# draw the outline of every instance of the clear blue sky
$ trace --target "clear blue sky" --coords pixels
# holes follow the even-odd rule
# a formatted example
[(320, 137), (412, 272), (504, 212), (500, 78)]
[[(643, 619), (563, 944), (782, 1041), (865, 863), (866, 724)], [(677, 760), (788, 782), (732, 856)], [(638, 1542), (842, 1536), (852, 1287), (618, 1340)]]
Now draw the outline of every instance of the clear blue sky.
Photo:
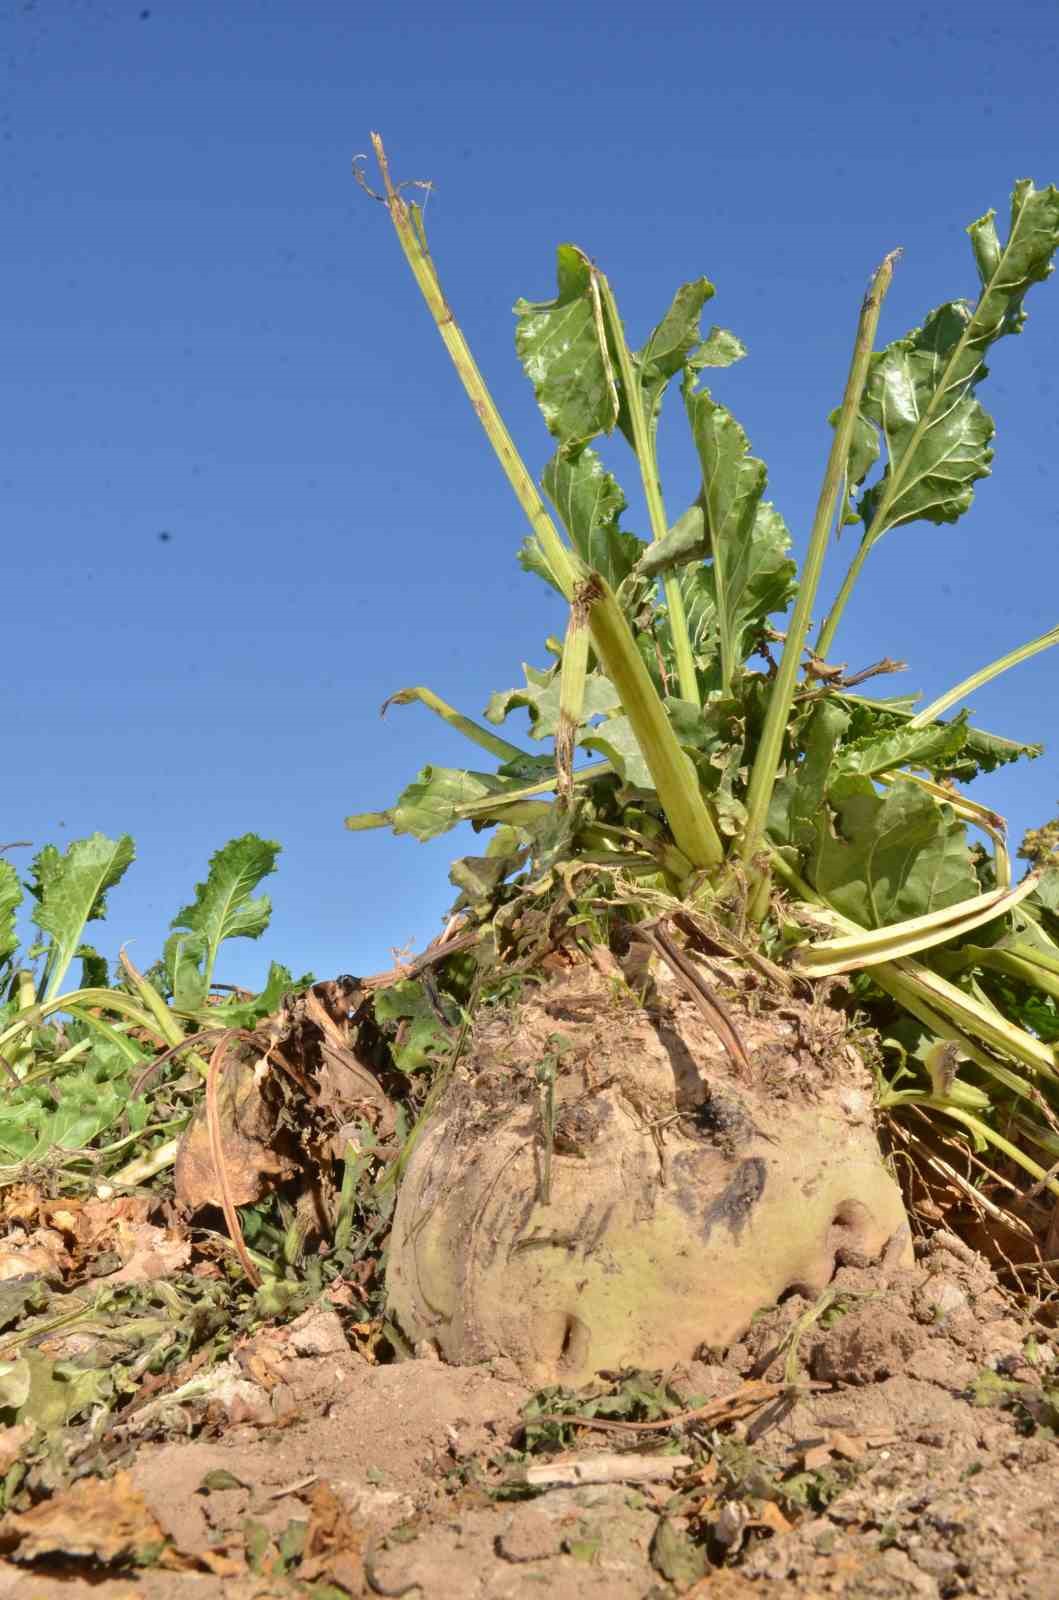
[[(387, 804), (424, 761), (476, 764), (471, 749), (417, 706), (377, 715), (390, 691), (422, 682), (476, 716), (493, 689), (513, 685), (561, 619), (546, 591), (514, 562), (523, 527), (406, 270), (384, 214), (355, 188), (350, 160), (380, 128), (399, 176), (436, 182), (426, 218), (448, 294), (531, 466), (542, 466), (551, 447), (513, 354), (511, 303), (552, 294), (554, 245), (573, 239), (606, 266), (634, 338), (656, 321), (678, 283), (705, 271), (719, 290), (708, 315), (744, 338), (751, 357), (715, 385), (771, 468), (770, 489), (802, 549), (869, 270), (895, 244), (906, 250), (885, 310), (883, 336), (897, 336), (939, 302), (976, 289), (965, 225), (991, 205), (1004, 212), (1013, 180), (1059, 181), (1055, 111), (1059, 15), (1053, 0), (982, 4), (683, 3), (655, 7), (543, 0), (528, 8), (309, 0), (5, 0), (0, 17), (0, 142), (5, 340), (1, 377), (6, 711), (2, 838), (60, 843), (97, 829), (134, 834), (139, 855), (97, 940), (148, 962), (217, 845), (249, 829), (282, 842), (272, 929), (260, 944), (233, 948), (221, 977), (256, 982), (270, 956), (323, 975), (388, 966), (390, 948), (427, 940), (452, 896), (446, 865), (469, 844), (345, 832), (344, 814)], [(996, 470), (957, 527), (896, 530), (874, 554), (834, 652), (856, 667), (888, 654), (911, 662), (901, 686), (933, 694), (1057, 621), (1059, 281), (1031, 290), (1026, 333), (999, 346), (982, 397), (998, 422)], [(1014, 672), (975, 698), (976, 720), (994, 731), (1049, 743), (1044, 758), (977, 787), (1021, 831), (1053, 814), (1059, 795), (1059, 654)], [(690, 460), (673, 444), (671, 503), (692, 493)], [(845, 555), (826, 574), (833, 593)]]

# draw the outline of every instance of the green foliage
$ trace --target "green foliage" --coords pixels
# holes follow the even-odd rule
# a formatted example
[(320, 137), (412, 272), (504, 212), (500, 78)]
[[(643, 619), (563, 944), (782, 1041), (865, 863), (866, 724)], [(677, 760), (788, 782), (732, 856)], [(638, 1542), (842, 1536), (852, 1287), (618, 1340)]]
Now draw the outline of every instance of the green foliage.
[[(134, 972), (126, 985), (108, 987), (105, 958), (80, 940), (86, 922), (103, 917), (106, 891), (118, 882), (134, 856), (131, 837), (111, 841), (98, 834), (71, 843), (64, 854), (47, 845), (33, 861), (31, 883), (35, 922), (46, 938), (26, 951), (26, 960), (44, 956), (37, 979), (25, 967), (13, 979), (11, 998), (0, 1007), (0, 1053), (12, 1077), (0, 1099), (0, 1181), (10, 1181), (28, 1170), (47, 1168), (57, 1175), (117, 1170), (137, 1145), (144, 1151), (185, 1127), (193, 1105), (188, 1087), (170, 1094), (166, 1080), (180, 1081), (192, 1057), (173, 1062), (149, 1097), (132, 1091), (158, 1051), (204, 1026), (251, 1027), (278, 1008), (285, 993), (313, 981), (309, 975), (295, 981), (288, 969), (273, 962), (262, 992), (217, 1006), (207, 1004), (214, 966), (225, 939), (260, 936), (269, 921), (268, 897), (250, 898), (262, 877), (273, 870), (279, 846), (251, 835), (231, 841), (212, 857), (206, 883), (198, 885), (195, 900), (173, 920), (182, 931), (171, 936), (151, 982)], [(11, 868), (0, 861), (0, 920), (8, 971), (19, 950), (13, 922), (21, 891)], [(59, 992), (73, 956), (82, 958), (82, 988)], [(171, 995), (172, 1007), (166, 1007), (161, 991)]]
[(544, 421), (565, 449), (574, 448), (615, 427), (620, 410), (609, 353), (602, 332), (602, 316), (589, 259), (573, 245), (565, 244), (557, 252), (558, 293), (553, 301), (534, 303), (522, 299), (515, 304), (517, 352), (535, 392)]
[(22, 900), (22, 889), (15, 867), (9, 862), (0, 858), (0, 982), (13, 954), (17, 949), (19, 942), (16, 930), (16, 915)]
[[(863, 495), (856, 509), (873, 541), (894, 526), (920, 519), (935, 523), (954, 522), (971, 504), (974, 482), (990, 473), (994, 425), (976, 397), (976, 387), (986, 377), (985, 353), (1001, 336), (1020, 332), (1026, 318), (1021, 304), (1029, 287), (1049, 275), (1059, 239), (1059, 194), (1054, 187), (1039, 191), (1025, 179), (1014, 186), (1008, 241), (1001, 246), (991, 211), (968, 228), (981, 284), (977, 304), (954, 300), (932, 312), (921, 329), (915, 329), (873, 359), (861, 415), (883, 435), (888, 462), (881, 480)], [(863, 454), (853, 471), (865, 465)]]
[[(168, 966), (172, 989), (191, 1001), (190, 1010), (202, 1005), (210, 989), (217, 956), (223, 940), (235, 938), (258, 939), (267, 927), (271, 914), (271, 902), (266, 895), (250, 898), (262, 879), (273, 872), (281, 846), (251, 833), (230, 841), (210, 858), (207, 881), (196, 885), (195, 901), (180, 910), (170, 925), (179, 932), (167, 941), (165, 959)], [(199, 970), (198, 984), (191, 976), (192, 964)]]
[[(559, 449), (543, 471), (542, 483), (574, 545), (587, 566), (603, 575), (615, 590), (630, 575), (646, 546), (636, 536), (621, 529), (619, 523), (626, 506), (625, 495), (612, 475), (606, 472), (597, 454), (588, 447), (572, 458)], [(525, 570), (537, 573), (555, 588), (554, 580), (536, 535), (530, 535), (519, 550), (519, 560)]]
[(950, 809), (907, 781), (896, 782), (880, 795), (869, 778), (851, 775), (838, 777), (829, 784), (828, 799), (835, 819), (819, 814), (808, 862), (809, 880), (830, 904), (864, 928), (882, 928), (971, 898), (979, 891), (963, 825)]
[[(432, 1002), (424, 981), (404, 980), (377, 991), (374, 997), (375, 1019), (392, 1038), (391, 1052), (395, 1064), (402, 1072), (413, 1073), (431, 1065), (436, 1055), (450, 1046), (456, 1015), (450, 1000), (443, 1003), (437, 996)], [(387, 1024), (399, 1024), (395, 1029), (387, 1028)]]
[(118, 883), (134, 858), (134, 844), (127, 834), (114, 841), (97, 832), (89, 838), (72, 842), (63, 855), (51, 844), (40, 850), (32, 865), (33, 878), (28, 887), (36, 902), (32, 920), (47, 938), (43, 974), (39, 986), (43, 999), (50, 1000), (58, 993), (72, 961), (79, 952), (83, 930), (89, 921), (101, 919), (106, 915), (106, 891)]
[[(803, 566), (796, 572), (784, 519), (765, 497), (767, 471), (721, 395), (700, 387), (701, 375), (745, 354), (735, 337), (715, 328), (704, 340), (699, 318), (715, 290), (704, 276), (683, 285), (645, 343), (633, 349), (608, 280), (581, 249), (561, 246), (555, 299), (516, 305), (516, 349), (557, 447), (541, 480), (570, 544), (565, 546), (479, 379), (457, 356), (457, 368), (532, 527), (519, 560), (558, 589), (572, 608), (564, 644), (549, 638), (550, 665), (525, 668), (525, 685), (493, 695), (484, 715), (493, 724), (525, 708), (532, 738), (556, 741), (555, 762), (503, 759), (495, 772), (426, 767), (390, 810), (350, 820), (429, 838), (462, 821), (503, 830), (495, 846), (454, 866), (458, 910), (497, 939), (530, 902), (570, 906), (571, 882), (591, 883), (592, 916), (609, 903), (634, 921), (646, 904), (706, 906), (719, 927), (757, 926), (764, 953), (782, 957), (788, 940), (820, 945), (816, 968), (868, 972), (856, 994), (889, 1029), (899, 1011), (921, 1034), (911, 1058), (924, 1063), (939, 1043), (959, 1049), (988, 1087), (964, 1076), (940, 1090), (926, 1071), (896, 1097), (940, 1108), (974, 1141), (987, 1141), (1059, 1193), (1059, 1185), (1001, 1131), (1023, 1113), (1028, 1071), (1059, 1106), (1059, 1060), (1050, 1052), (1059, 1004), (1059, 871), (1014, 890), (1001, 820), (951, 787), (1041, 750), (973, 727), (960, 698), (1035, 651), (1059, 642), (1059, 629), (1007, 654), (917, 713), (917, 696), (869, 696), (825, 657), (869, 549), (889, 529), (915, 521), (956, 521), (991, 468), (994, 425), (977, 398), (990, 348), (1023, 325), (1026, 292), (1049, 274), (1059, 238), (1059, 192), (1020, 181), (1014, 189), (1009, 237), (1001, 243), (990, 212), (969, 228), (980, 284), (978, 301), (947, 300), (906, 336), (872, 350), (894, 256), (878, 268), (859, 316), (849, 374)], [(678, 378), (698, 471), (675, 502), (688, 508), (670, 524), (659, 480), (656, 439), (667, 389)], [(801, 659), (832, 527), (861, 521), (862, 541), (809, 661)], [(617, 431), (632, 448), (651, 526), (649, 544), (622, 527), (626, 491), (592, 442)], [(446, 342), (452, 318), (422, 238), (397, 228)], [(1053, 1161), (1059, 1144), (1036, 1109), (1033, 1136)], [(590, 773), (569, 764), (571, 732), (576, 749), (602, 757)], [(1028, 860), (1042, 861), (1052, 836), (1044, 829), (1023, 847)], [(989, 856), (969, 831), (977, 824), (992, 844)], [(771, 626), (794, 603), (785, 637)], [(774, 873), (788, 901), (769, 895)]]

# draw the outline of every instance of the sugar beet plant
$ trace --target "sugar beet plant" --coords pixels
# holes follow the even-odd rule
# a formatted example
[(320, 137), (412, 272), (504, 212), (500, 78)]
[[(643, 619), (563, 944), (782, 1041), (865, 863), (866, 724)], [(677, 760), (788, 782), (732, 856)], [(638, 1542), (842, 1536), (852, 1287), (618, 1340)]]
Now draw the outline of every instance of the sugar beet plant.
[[(846, 975), (899, 1062), (880, 1094), (889, 1107), (917, 1106), (982, 1149), (989, 1145), (1059, 1196), (1052, 1164), (1059, 1155), (1059, 867), (1046, 857), (1015, 885), (1001, 819), (956, 786), (1040, 750), (973, 727), (962, 704), (973, 690), (1059, 639), (1059, 626), (986, 666), (929, 705), (864, 692), (864, 683), (899, 666), (889, 660), (854, 677), (827, 662), (849, 597), (876, 543), (913, 523), (952, 524), (971, 507), (975, 482), (991, 472), (993, 423), (978, 397), (992, 345), (1023, 328), (1026, 291), (1049, 275), (1059, 239), (1059, 191), (1016, 183), (1006, 240), (990, 211), (968, 227), (978, 298), (946, 301), (903, 337), (874, 348), (896, 252), (875, 271), (862, 306), (802, 570), (797, 572), (782, 515), (765, 497), (766, 471), (737, 420), (710, 388), (745, 351), (735, 334), (699, 324), (715, 289), (705, 277), (683, 285), (644, 343), (631, 347), (609, 279), (580, 248), (560, 246), (556, 298), (516, 304), (516, 348), (556, 447), (537, 485), (513, 443), (442, 292), (418, 206), (392, 181), (381, 139), (373, 135), (385, 203), (410, 268), (530, 527), (518, 559), (570, 606), (564, 639), (547, 641), (550, 662), (489, 702), (483, 724), (462, 715), (424, 686), (400, 690), (393, 703), (422, 702), (493, 758), (487, 769), (424, 768), (388, 811), (349, 817), (351, 829), (386, 825), (427, 840), (464, 821), (494, 832), (484, 855), (457, 861), (452, 871), (465, 921), (494, 942), (514, 901), (563, 886), (572, 917), (608, 903), (623, 920), (693, 905), (737, 941), (811, 979)], [(660, 485), (656, 441), (664, 405), (684, 413), (701, 472), (674, 518)], [(626, 496), (593, 445), (615, 432), (628, 444), (647, 506), (649, 541), (622, 527)], [(843, 527), (859, 530), (849, 570), (815, 640), (808, 637), (826, 552)], [(533, 753), (495, 731), (519, 707), (547, 753)]]
[[(0, 1184), (46, 1170), (76, 1187), (91, 1179), (132, 1186), (170, 1165), (207, 1068), (193, 1041), (205, 1030), (252, 1027), (278, 1007), (285, 993), (308, 982), (273, 962), (261, 994), (226, 994), (215, 982), (215, 967), (222, 945), (232, 937), (257, 938), (266, 930), (271, 914), (270, 898), (253, 892), (274, 869), (280, 846), (250, 834), (232, 840), (212, 855), (206, 880), (196, 886), (194, 900), (175, 915), (161, 958), (146, 972), (139, 971), (123, 948), (113, 984), (105, 960), (85, 938), (86, 926), (105, 917), (107, 893), (120, 882), (134, 858), (134, 841), (127, 834), (113, 840), (99, 833), (71, 843), (64, 853), (48, 844), (33, 859), (27, 883), (35, 936), (23, 949), (16, 924), (25, 889), (13, 864), (0, 856), (0, 1072), (6, 1081), (0, 1104)], [(80, 963), (80, 983), (69, 981), (74, 961)], [(160, 1078), (156, 1067), (170, 1063)]]

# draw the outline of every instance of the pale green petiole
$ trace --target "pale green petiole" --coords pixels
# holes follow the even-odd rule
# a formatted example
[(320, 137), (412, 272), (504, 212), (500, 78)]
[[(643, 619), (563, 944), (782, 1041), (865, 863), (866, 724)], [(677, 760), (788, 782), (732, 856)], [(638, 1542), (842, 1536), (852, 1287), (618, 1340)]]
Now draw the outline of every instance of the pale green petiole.
[[(444, 296), (426, 242), (417, 208), (409, 206), (393, 185), (381, 137), (373, 132), (372, 141), (384, 183), (386, 203), (401, 246), (482, 426), (534, 531), (559, 589), (572, 602), (580, 581), (595, 584), (588, 610), (592, 642), (604, 671), (617, 689), (679, 847), (698, 869), (719, 865), (724, 856), (720, 838), (703, 800), (693, 766), (678, 745), (663, 704), (639, 654), (630, 626), (603, 580), (589, 571), (562, 541), (498, 411)], [(376, 814), (346, 820), (349, 827), (373, 826)]]
[[(1029, 1032), (1006, 1021), (1001, 1014), (909, 958), (881, 963), (872, 969), (871, 979), (914, 1014), (922, 1017), (922, 1005), (932, 1008), (930, 1026), (943, 1037), (953, 1037), (945, 1028), (957, 1028), (975, 1036), (1049, 1078), (1059, 1079), (1059, 1065), (1051, 1048)], [(806, 903), (815, 907), (821, 899), (778, 852), (769, 847), (773, 868)], [(852, 936), (864, 935), (867, 931), (828, 906), (828, 917)]]
[(883, 962), (910, 956), (962, 936), (1012, 910), (1038, 886), (1039, 874), (1030, 874), (1014, 891), (995, 890), (932, 913), (881, 928), (842, 936), (808, 946), (798, 952), (797, 968), (807, 976), (822, 977), (851, 972)]
[(872, 353), (882, 303), (891, 282), (897, 251), (887, 256), (874, 274), (860, 313), (850, 369), (811, 530), (808, 550), (799, 581), (798, 594), (777, 674), (770, 693), (768, 710), (753, 767), (746, 801), (747, 817), (739, 854), (744, 862), (751, 862), (762, 846), (765, 825), (779, 767), (802, 655), (841, 489), (845, 478), (856, 419)]
[(556, 769), (556, 792), (564, 806), (571, 800), (573, 792), (573, 761), (575, 745), (583, 714), (589, 652), (588, 612), (585, 606), (576, 595), (571, 611), (563, 648), (560, 677), (560, 707), (555, 739)]
[(917, 713), (906, 726), (912, 729), (923, 728), (939, 718), (951, 707), (1006, 671), (1048, 648), (1059, 643), (1059, 624), (1046, 633), (1013, 650), (965, 679)]
[(389, 696), (380, 709), (383, 715), (391, 705), (409, 704), (418, 701), (467, 738), (498, 758), (502, 763), (526, 757), (528, 753), (498, 736), (490, 730), (466, 717), (426, 687), (417, 686), (402, 689)]
[[(616, 351), (625, 400), (647, 505), (653, 540), (658, 541), (666, 535), (668, 527), (657, 463), (657, 454), (644, 411), (641, 386), (625, 338), (623, 326), (612, 289), (605, 275), (594, 271), (593, 276), (598, 282), (606, 319)], [(676, 572), (664, 575), (663, 583), (677, 670), (681, 697), (695, 705), (701, 704), (698, 680), (688, 629), (682, 591)]]

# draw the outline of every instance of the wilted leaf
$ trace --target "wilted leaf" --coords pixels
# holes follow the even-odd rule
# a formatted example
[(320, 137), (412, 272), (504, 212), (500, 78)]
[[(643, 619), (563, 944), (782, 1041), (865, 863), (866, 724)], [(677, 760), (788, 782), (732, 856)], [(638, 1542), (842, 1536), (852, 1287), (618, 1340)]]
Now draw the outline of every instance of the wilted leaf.
[(50, 937), (42, 983), (44, 997), (51, 1000), (58, 992), (79, 946), (86, 922), (103, 918), (106, 910), (105, 892), (119, 882), (134, 857), (134, 842), (129, 834), (112, 841), (99, 832), (86, 839), (73, 841), (62, 855), (52, 846), (45, 846), (33, 861), (31, 890), (37, 902), (32, 921)]
[(29, 1277), (38, 1277), (53, 1283), (60, 1282), (70, 1264), (61, 1235), (52, 1229), (38, 1228), (27, 1235), (16, 1229), (0, 1243), (0, 1281)]
[[(19, 1562), (30, 1562), (46, 1556), (87, 1559), (106, 1565), (131, 1563), (142, 1566), (157, 1562), (167, 1545), (167, 1537), (126, 1470), (119, 1470), (111, 1479), (81, 1478), (68, 1488), (24, 1512), (9, 1512), (0, 1521), (0, 1551)], [(176, 1557), (166, 1565), (183, 1565)]]
[(866, 928), (878, 928), (959, 903), (979, 892), (963, 825), (948, 806), (941, 805), (912, 781), (898, 779), (880, 796), (869, 778), (843, 775), (829, 786), (829, 801), (836, 817), (821, 814), (817, 819), (816, 839), (807, 870), (810, 882), (836, 909)]
[(191, 1242), (174, 1229), (164, 1229), (145, 1222), (132, 1223), (119, 1223), (116, 1242), (123, 1257), (122, 1265), (114, 1272), (106, 1275), (107, 1284), (148, 1282), (169, 1277), (187, 1266), (191, 1257)]
[[(251, 1204), (294, 1171), (289, 1136), (284, 1136), (280, 1123), (279, 1093), (272, 1073), (259, 1077), (253, 1066), (243, 1061), (230, 1059), (220, 1081), (218, 1096), (222, 1156), (233, 1205)], [(220, 1186), (210, 1142), (205, 1105), (197, 1110), (181, 1140), (174, 1171), (177, 1202), (189, 1211), (220, 1204)]]
[(666, 1579), (680, 1588), (685, 1588), (702, 1577), (706, 1569), (706, 1559), (704, 1549), (692, 1544), (686, 1533), (680, 1532), (671, 1518), (663, 1516), (658, 1522), (650, 1547), (650, 1558), (652, 1566)]
[(17, 1460), (26, 1446), (34, 1437), (36, 1430), (32, 1423), (21, 1423), (0, 1429), (0, 1478), (4, 1477)]
[(326, 1480), (320, 1480), (314, 1486), (310, 1503), (310, 1512), (303, 1545), (298, 1578), (305, 1583), (333, 1580), (352, 1596), (364, 1593), (363, 1560), (364, 1530), (355, 1525), (345, 1505)]

